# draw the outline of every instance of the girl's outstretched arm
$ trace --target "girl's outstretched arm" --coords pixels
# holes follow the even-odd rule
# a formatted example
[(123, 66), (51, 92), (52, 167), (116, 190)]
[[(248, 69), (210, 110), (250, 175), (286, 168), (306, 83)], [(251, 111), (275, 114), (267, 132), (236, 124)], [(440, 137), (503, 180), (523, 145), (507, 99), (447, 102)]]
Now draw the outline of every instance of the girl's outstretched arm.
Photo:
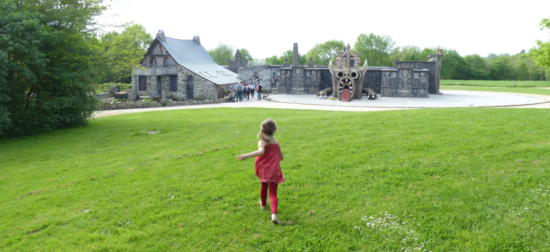
[(264, 154), (265, 150), (264, 145), (263, 147), (262, 141), (259, 141), (258, 144), (258, 150), (256, 151), (245, 154), (242, 154), (238, 156), (237, 157), (238, 160), (241, 161), (248, 158), (260, 156)]

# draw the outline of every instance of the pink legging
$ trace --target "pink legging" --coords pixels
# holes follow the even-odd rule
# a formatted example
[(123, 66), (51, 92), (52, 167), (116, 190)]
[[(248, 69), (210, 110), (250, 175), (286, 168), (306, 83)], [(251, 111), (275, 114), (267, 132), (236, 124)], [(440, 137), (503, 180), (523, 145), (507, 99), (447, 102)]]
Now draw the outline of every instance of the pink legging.
[(261, 189), (260, 193), (261, 199), (261, 204), (262, 206), (266, 206), (267, 195), (268, 193), (268, 187), (269, 189), (269, 195), (271, 206), (272, 213), (277, 213), (278, 202), (277, 193), (277, 188), (278, 184), (276, 183), (261, 182)]

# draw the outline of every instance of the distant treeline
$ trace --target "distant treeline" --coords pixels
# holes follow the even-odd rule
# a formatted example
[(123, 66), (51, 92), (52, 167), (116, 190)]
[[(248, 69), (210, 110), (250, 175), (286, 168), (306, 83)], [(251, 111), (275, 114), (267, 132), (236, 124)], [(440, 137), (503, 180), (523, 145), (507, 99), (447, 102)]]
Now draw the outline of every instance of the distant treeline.
[[(524, 50), (514, 55), (504, 54), (500, 55), (490, 54), (486, 57), (475, 54), (462, 57), (457, 51), (449, 49), (443, 49), (441, 79), (470, 80), (546, 80), (546, 76), (550, 76), (549, 59), (547, 52), (547, 43), (539, 42), (539, 48), (533, 48), (527, 54)], [(361, 58), (368, 59), (369, 66), (394, 66), (394, 59), (402, 61), (427, 61), (429, 55), (435, 54), (437, 48), (421, 48), (414, 46), (397, 47), (391, 37), (372, 34), (360, 34), (353, 46), (353, 51), (359, 51)], [(337, 53), (345, 48), (344, 42), (339, 40), (331, 40), (316, 45), (305, 54), (300, 55), (300, 64), (308, 64), (310, 57), (315, 65), (328, 65), (330, 60), (335, 60)], [(225, 65), (228, 58), (233, 58), (234, 52), (232, 47), (220, 43), (215, 49), (208, 51), (218, 64)], [(287, 50), (280, 55), (276, 55), (263, 59), (253, 59), (254, 63), (276, 65), (283, 65), (286, 59), (292, 65), (292, 50)], [(252, 57), (247, 49), (239, 49), (250, 63)], [(544, 19), (541, 25), (545, 26)]]

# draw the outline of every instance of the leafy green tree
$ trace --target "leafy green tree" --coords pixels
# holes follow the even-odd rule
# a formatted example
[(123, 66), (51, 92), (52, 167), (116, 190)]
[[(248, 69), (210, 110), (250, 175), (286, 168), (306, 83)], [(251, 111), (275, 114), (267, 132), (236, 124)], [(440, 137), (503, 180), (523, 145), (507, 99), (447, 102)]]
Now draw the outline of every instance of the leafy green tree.
[[(537, 43), (537, 48), (532, 48), (529, 52), (530, 57), (535, 61), (537, 65), (541, 67), (550, 69), (550, 41), (546, 42), (545, 42), (538, 40)], [(543, 19), (540, 24), (542, 30), (546, 29), (550, 29), (550, 19)]]
[(125, 25), (125, 29), (120, 34), (116, 32), (111, 32), (102, 36), (101, 41), (105, 49), (106, 56), (108, 60), (105, 65), (107, 69), (104, 69), (110, 72), (110, 76), (106, 76), (105, 82), (116, 82), (131, 83), (132, 68), (140, 64), (139, 63), (145, 53), (147, 53), (147, 49), (154, 39), (146, 31), (142, 25), (129, 23)]
[(293, 63), (293, 52), (292, 50), (288, 50), (284, 52), (283, 53), (281, 57), (283, 61), (286, 61), (287, 58), (290, 65), (291, 64)]
[(246, 60), (248, 62), (252, 62), (253, 60), (253, 58), (250, 53), (247, 49), (243, 48), (244, 49), (239, 49), (239, 52), (240, 50), (242, 60)]
[(472, 55), (468, 55), (464, 57), (464, 60), (467, 66), (468, 73), (467, 75), (467, 79), (480, 80), (485, 80), (489, 78), (489, 71), (490, 73), (489, 66), (487, 60), (476, 54)]
[(266, 57), (266, 62), (271, 65), (281, 65), (285, 64), (287, 58), (290, 65), (291, 63), (292, 65), (293, 56), (293, 52), (292, 50), (288, 50), (284, 52), (283, 52), (280, 57), (274, 56), (267, 58)]
[(342, 51), (345, 46), (343, 41), (337, 40), (331, 40), (323, 43), (317, 44), (311, 49), (306, 53), (305, 57), (307, 62), (309, 63), (309, 58), (313, 58), (313, 64), (319, 65), (323, 65), (328, 66), (330, 60), (335, 60), (336, 57), (339, 51)]
[(10, 124), (9, 114), (7, 106), (10, 100), (6, 93), (8, 93), (7, 82), (6, 80), (7, 76), (7, 67), (8, 63), (7, 58), (7, 54), (3, 51), (0, 50), (0, 137), (3, 135), (4, 131), (8, 129)]
[(268, 58), (266, 58), (266, 63), (270, 65), (283, 65), (285, 63), (285, 59), (282, 57), (278, 57), (275, 55)]
[(419, 47), (415, 46), (404, 46), (406, 47), (396, 49), (394, 55), (391, 57), (394, 59), (398, 59), (401, 61), (427, 61), (426, 57), (421, 57), (423, 56), (422, 51)]
[(214, 61), (219, 65), (227, 65), (229, 60), (234, 58), (234, 50), (231, 46), (223, 44), (220, 43), (217, 47), (211, 50), (208, 50), (208, 52)]
[[(36, 0), (21, 1), (5, 0), (0, 5), (0, 54), (3, 66), (0, 71), (4, 77), (0, 82), (0, 86), (8, 97), (0, 97), (0, 117), (3, 137), (24, 135), (53, 130), (65, 127), (85, 125), (95, 107), (95, 98), (89, 95), (90, 85), (95, 75), (93, 64), (93, 52), (88, 42), (94, 38), (93, 28), (93, 17), (99, 15), (104, 8), (101, 4), (101, 0), (86, 0), (76, 1)], [(9, 103), (4, 102), (9, 98)]]
[(468, 75), (467, 66), (465, 60), (454, 50), (444, 50), (444, 55), (441, 60), (441, 65), (442, 63), (440, 75), (441, 79), (467, 79)]
[(370, 66), (393, 66), (394, 64), (391, 59), (391, 55), (394, 54), (395, 46), (395, 42), (388, 36), (379, 36), (372, 33), (368, 35), (366, 34), (360, 34), (354, 46), (354, 50), (359, 51), (361, 57), (368, 60)]
[(432, 48), (426, 48), (422, 50), (420, 58), (423, 60), (421, 61), (426, 61), (430, 55), (435, 55), (437, 50), (438, 49)]
[(509, 55), (499, 55), (490, 59), (489, 61), (490, 67), (490, 78), (493, 80), (510, 80), (514, 79), (514, 70), (511, 65), (511, 59)]

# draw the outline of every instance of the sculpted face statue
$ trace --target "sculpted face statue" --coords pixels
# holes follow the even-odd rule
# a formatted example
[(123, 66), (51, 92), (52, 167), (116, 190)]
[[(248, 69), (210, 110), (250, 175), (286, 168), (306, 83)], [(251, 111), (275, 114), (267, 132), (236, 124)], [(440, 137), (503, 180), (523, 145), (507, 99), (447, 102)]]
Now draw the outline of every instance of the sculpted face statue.
[(349, 89), (351, 93), (350, 99), (361, 99), (363, 90), (363, 82), (368, 66), (367, 59), (362, 68), (350, 68), (348, 63), (348, 67), (344, 67), (341, 69), (336, 69), (333, 65), (331, 60), (329, 64), (329, 69), (332, 75), (333, 89), (333, 96), (341, 100), (341, 94), (344, 89)]

